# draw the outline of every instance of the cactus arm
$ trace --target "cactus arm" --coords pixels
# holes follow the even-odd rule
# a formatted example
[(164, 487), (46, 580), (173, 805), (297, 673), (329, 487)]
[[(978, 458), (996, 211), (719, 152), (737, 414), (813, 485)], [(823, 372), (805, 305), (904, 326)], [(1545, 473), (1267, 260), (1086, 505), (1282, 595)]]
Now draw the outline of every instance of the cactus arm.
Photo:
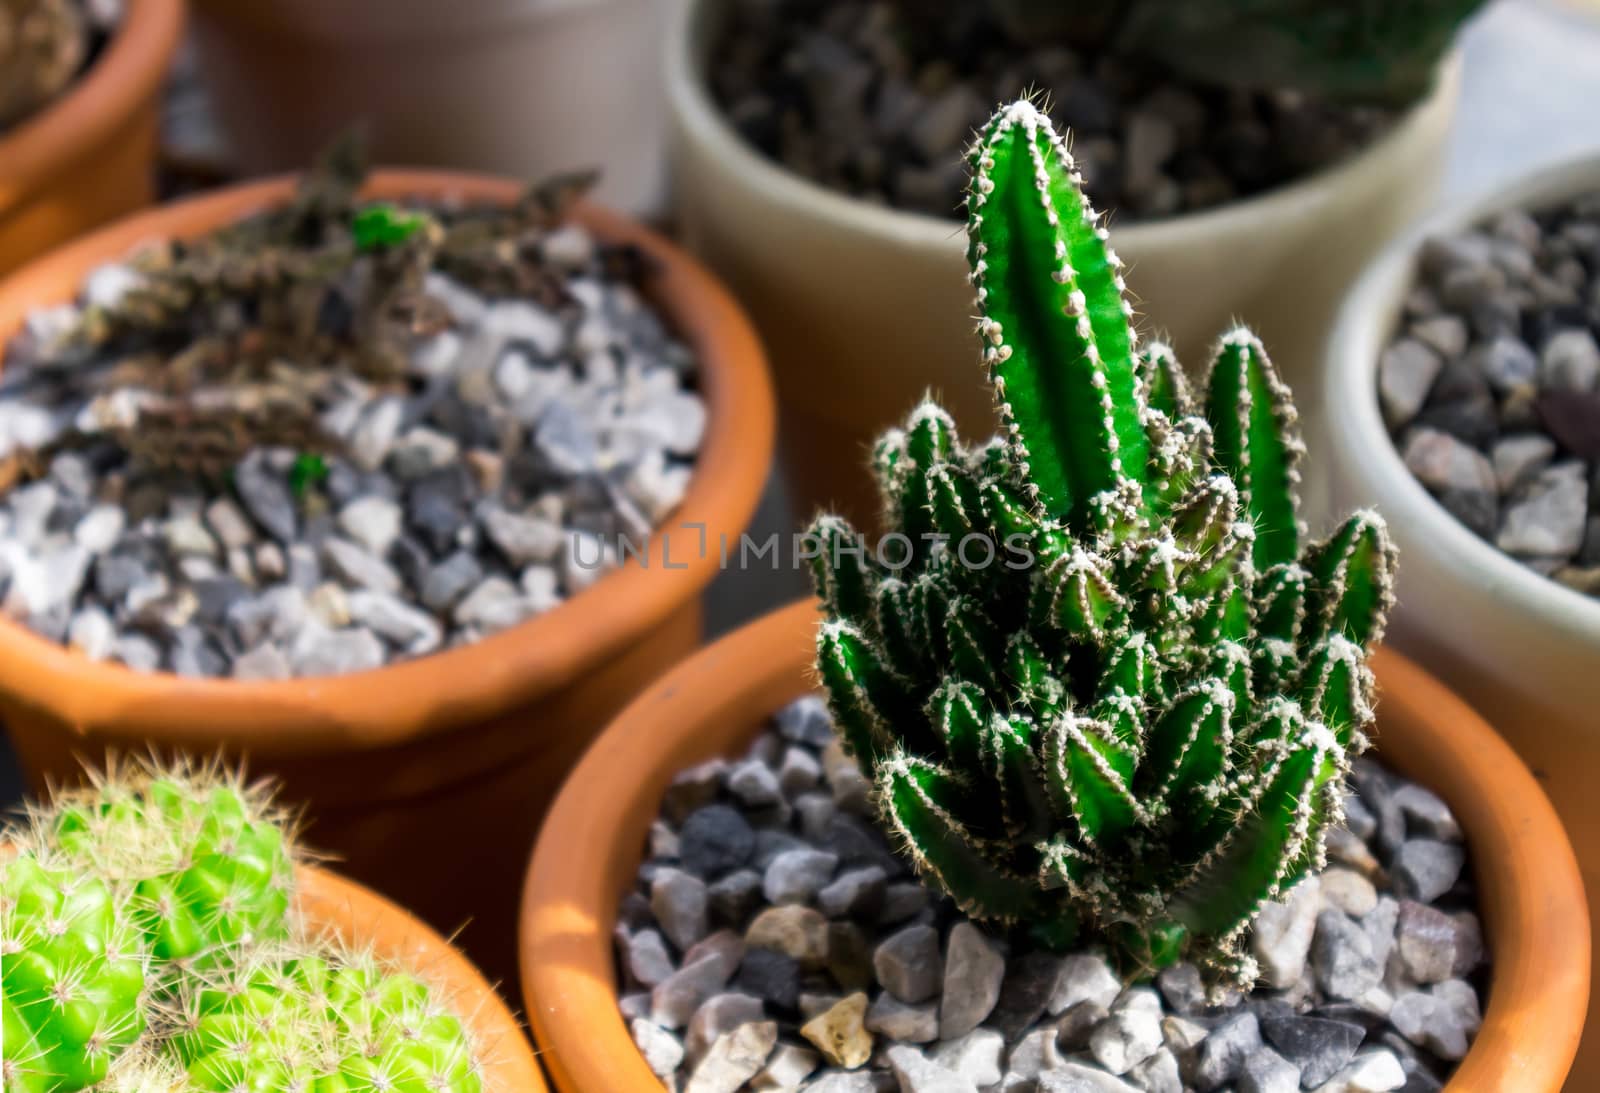
[(1074, 639), (1103, 644), (1126, 625), (1126, 603), (1112, 580), (1109, 567), (1099, 555), (1075, 547), (1051, 563), (1036, 579), (1035, 597), (1042, 597), (1046, 617), (1062, 632)]
[(1295, 500), (1299, 479), (1297, 464), (1305, 449), (1298, 435), (1297, 416), (1287, 387), (1280, 381), (1257, 338), (1240, 328), (1222, 338), (1207, 383), (1207, 418), (1213, 430), (1216, 461), (1232, 477), (1257, 532), (1252, 559), (1259, 570), (1298, 558), (1300, 532)]
[(1001, 687), (1004, 639), (997, 627), (986, 615), (977, 600), (968, 596), (959, 596), (951, 603), (945, 622), (945, 631), (950, 663), (957, 675), (978, 682), (991, 690)]
[(906, 701), (898, 684), (861, 632), (847, 622), (827, 622), (818, 632), (818, 668), (829, 699), (830, 710), (847, 746), (863, 765), (875, 763), (891, 744), (895, 723), (889, 719)]
[(904, 468), (898, 476), (901, 488), (897, 507), (901, 529), (909, 536), (918, 557), (926, 557), (933, 544), (926, 537), (937, 531), (932, 510), (929, 473), (935, 467), (957, 457), (954, 424), (949, 416), (935, 404), (925, 401), (913, 412), (906, 431), (906, 458)]
[(1303, 708), (1314, 712), (1321, 722), (1333, 731), (1341, 744), (1352, 752), (1364, 751), (1368, 743), (1365, 731), (1374, 720), (1371, 697), (1374, 689), (1371, 671), (1366, 667), (1361, 648), (1342, 635), (1335, 633), (1328, 636), (1311, 652), (1300, 680), (1300, 701)]
[(1307, 843), (1317, 831), (1323, 807), (1321, 787), (1338, 774), (1338, 745), (1327, 732), (1311, 732), (1303, 744), (1293, 749), (1260, 780), (1226, 842), (1200, 861), (1173, 901), (1172, 916), (1193, 933), (1225, 939), (1246, 927), (1264, 902), (1277, 897), (1291, 879)]
[(862, 539), (845, 519), (837, 516), (821, 515), (814, 521), (808, 534), (817, 550), (811, 561), (813, 584), (829, 615), (863, 624), (874, 618), (874, 596), (871, 573)]
[(985, 530), (985, 519), (977, 484), (970, 479), (962, 469), (952, 464), (946, 463), (937, 465), (928, 471), (924, 491), (927, 497), (934, 529), (949, 540), (948, 549), (954, 549), (969, 535), (981, 533)]
[[(882, 649), (891, 668), (905, 678), (916, 678), (926, 661), (922, 642), (917, 629), (911, 590), (900, 578), (890, 577), (880, 581), (875, 591), (874, 618)], [(834, 615), (835, 619), (849, 616)]]
[(965, 913), (1006, 922), (1028, 919), (1037, 903), (1036, 887), (1030, 882), (1003, 869), (989, 859), (958, 817), (964, 810), (962, 785), (950, 772), (934, 764), (897, 751), (878, 764), (877, 791), (889, 828), (900, 837), (918, 870), (932, 877), (956, 902)]
[(1312, 641), (1327, 633), (1342, 632), (1358, 645), (1365, 647), (1381, 639), (1383, 623), (1393, 602), (1393, 577), (1398, 555), (1389, 537), (1386, 525), (1377, 514), (1369, 511), (1354, 514), (1324, 542), (1312, 548), (1307, 565), (1311, 573), (1308, 612), (1312, 621), (1307, 635)]
[(983, 690), (974, 684), (956, 679), (947, 679), (930, 700), (929, 718), (942, 740), (948, 768), (960, 776), (979, 770), (983, 734), (988, 718)]
[(995, 713), (982, 739), (981, 753), (992, 784), (999, 788), (999, 801), (1004, 824), (1010, 838), (1033, 842), (1047, 837), (1058, 827), (1045, 790), (1038, 759), (1032, 747), (1037, 731), (1034, 722), (1027, 716), (1006, 717)]
[(1134, 400), (1133, 339), (1117, 261), (1080, 189), (1071, 157), (1047, 118), (1025, 100), (1000, 111), (973, 149), (974, 179), (969, 198), (969, 260), (977, 293), (984, 356), (1001, 406), (1001, 415), (1037, 503), (1050, 515), (1085, 520), (1091, 498), (1128, 478), (1143, 479), (1147, 445)]
[(1234, 692), (1221, 680), (1207, 680), (1179, 695), (1155, 723), (1148, 739), (1139, 779), (1140, 798), (1151, 808), (1165, 810), (1178, 806), (1195, 815), (1209, 815), (1216, 801), (1204, 802), (1204, 796), (1223, 773), (1232, 740), (1231, 722), (1235, 701)]
[(1145, 406), (1162, 414), (1172, 423), (1194, 414), (1194, 405), (1187, 378), (1172, 348), (1164, 342), (1153, 341), (1145, 343), (1138, 353), (1137, 368), (1139, 398)]
[(1080, 840), (1088, 848), (1115, 840), (1143, 818), (1143, 812), (1128, 783), (1135, 756), (1132, 749), (1118, 740), (1112, 728), (1070, 714), (1058, 718), (1045, 733), (1043, 757), (1046, 786), (1058, 813), (1074, 818)]
[(952, 597), (946, 581), (941, 575), (925, 572), (917, 576), (911, 586), (909, 598), (915, 634), (923, 641), (926, 655), (937, 661), (945, 659), (949, 653), (946, 637), (946, 620)]

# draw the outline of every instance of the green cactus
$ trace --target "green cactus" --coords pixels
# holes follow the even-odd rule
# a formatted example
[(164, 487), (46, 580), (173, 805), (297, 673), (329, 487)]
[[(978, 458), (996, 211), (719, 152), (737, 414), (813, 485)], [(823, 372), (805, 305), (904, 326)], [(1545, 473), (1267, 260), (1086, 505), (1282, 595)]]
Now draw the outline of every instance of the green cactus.
[(1090, 50), (1153, 59), (1192, 79), (1229, 86), (1294, 89), (1338, 100), (1404, 103), (1423, 96), (1431, 83), (1435, 67), (1462, 24), (1484, 0), (1262, 0), (999, 0), (995, 11), (1012, 35), (1026, 42), (1054, 36)]
[(439, 1003), (428, 986), (369, 957), (341, 953), (328, 960), (309, 951), (270, 954), (236, 965), (186, 991), (180, 999), (172, 1049), (195, 1093), (233, 1093), (237, 1090), (272, 1090), (290, 1093), (479, 1093), (481, 1087), (474, 1051), (462, 1022)]
[(60, 793), (49, 806), (34, 813), (33, 825), (71, 867), (129, 890), (130, 917), (145, 936), (147, 948), (158, 969), (216, 960), (238, 945), (281, 938), (287, 933), (295, 854), (286, 819), (260, 787), (248, 787), (237, 777), (213, 765), (159, 771), (152, 767), (109, 771), (84, 789)]
[(983, 351), (1006, 434), (976, 449), (961, 445), (950, 418), (930, 401), (877, 444), (873, 460), (891, 523), (912, 548), (869, 550), (841, 518), (818, 518), (816, 580), (829, 617), (818, 633), (818, 666), (841, 736), (874, 784), (880, 817), (924, 875), (974, 918), (1026, 926), (1042, 944), (1105, 941), (1138, 973), (1183, 957), (1236, 982), (1254, 977), (1239, 942), (1261, 906), (1323, 863), (1322, 831), (1340, 821), (1347, 755), (1366, 747), (1374, 696), (1363, 650), (1381, 635), (1396, 557), (1378, 516), (1360, 512), (1324, 541), (1302, 550), (1295, 495), (1301, 447), (1290, 397), (1255, 338), (1241, 329), (1223, 337), (1198, 407), (1171, 352), (1137, 344), (1119, 265), (1062, 141), (1030, 101), (1001, 109), (971, 151), (968, 246)]
[(0, 1065), (5, 1093), (73, 1093), (105, 1080), (115, 1059), (137, 1040), (145, 1027), (143, 1008), (147, 973), (138, 932), (126, 919), (110, 887), (101, 879), (74, 874), (41, 850), (25, 847), (0, 865)]

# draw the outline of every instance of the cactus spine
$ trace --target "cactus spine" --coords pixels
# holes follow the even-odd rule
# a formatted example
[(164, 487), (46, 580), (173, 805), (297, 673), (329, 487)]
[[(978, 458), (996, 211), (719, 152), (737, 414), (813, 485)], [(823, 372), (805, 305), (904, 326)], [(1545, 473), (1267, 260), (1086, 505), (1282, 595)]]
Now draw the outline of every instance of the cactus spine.
[(922, 872), (975, 918), (1026, 926), (1043, 943), (1107, 942), (1138, 972), (1185, 957), (1232, 981), (1254, 978), (1239, 941), (1261, 906), (1323, 863), (1322, 831), (1340, 821), (1347, 756), (1366, 747), (1374, 694), (1364, 649), (1381, 635), (1396, 557), (1378, 516), (1359, 512), (1323, 541), (1303, 550), (1295, 496), (1301, 447), (1290, 397), (1256, 338), (1239, 329), (1223, 337), (1198, 399), (1165, 346), (1137, 344), (1119, 264), (1062, 140), (1030, 101), (1003, 107), (979, 137), (970, 155), (969, 257), (981, 345), (1005, 434), (981, 447), (965, 448), (944, 411), (926, 402), (879, 442), (873, 460), (891, 523), (914, 543), (910, 562), (890, 568), (838, 517), (818, 518), (816, 580), (829, 617), (818, 633), (818, 666), (841, 735), (874, 784), (881, 818)]

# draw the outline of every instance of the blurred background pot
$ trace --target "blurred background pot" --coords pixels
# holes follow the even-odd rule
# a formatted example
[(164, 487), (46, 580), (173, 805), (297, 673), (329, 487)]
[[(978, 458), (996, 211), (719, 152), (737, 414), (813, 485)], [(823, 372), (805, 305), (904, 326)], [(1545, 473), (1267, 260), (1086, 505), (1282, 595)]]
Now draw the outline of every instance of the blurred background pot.
[(184, 20), (184, 0), (129, 0), (121, 25), (102, 52), (63, 95), (0, 136), (0, 275), (81, 233), (150, 203), (154, 195), (158, 110), (162, 82), (177, 47)]
[[(1529, 176), (1480, 200), (1444, 211), (1392, 246), (1364, 275), (1343, 308), (1330, 345), (1323, 395), (1330, 437), (1317, 492), (1331, 497), (1335, 511), (1371, 504), (1383, 512), (1401, 552), (1396, 605), (1387, 640), (1437, 674), (1490, 720), (1533, 770), (1561, 815), (1578, 854), (1589, 894), (1600, 893), (1600, 796), (1594, 788), (1600, 766), (1600, 602), (1531, 571), (1455, 520), (1408, 471), (1384, 424), (1377, 391), (1377, 362), (1395, 329), (1407, 294), (1415, 281), (1420, 244), (1429, 236), (1455, 234), (1506, 208), (1537, 210), (1600, 187), (1600, 160), (1589, 159)], [(1574, 1089), (1600, 1089), (1600, 1037), (1590, 1031), (1574, 1070)]]
[[(798, 516), (832, 502), (860, 522), (874, 515), (878, 505), (860, 468), (869, 443), (931, 387), (968, 435), (986, 435), (991, 411), (971, 326), (972, 305), (960, 222), (883, 208), (830, 191), (768, 160), (739, 136), (711, 95), (706, 77), (708, 59), (729, 11), (729, 0), (693, 0), (674, 22), (668, 45), (667, 76), (672, 125), (675, 210), (688, 245), (732, 286), (750, 310), (771, 352), (782, 406), (781, 453)], [(1385, 241), (1431, 201), (1458, 92), (1460, 62), (1453, 56), (1442, 65), (1433, 91), (1372, 145), (1339, 166), (1253, 198), (1170, 219), (1118, 227), (1113, 212), (1113, 240), (1148, 328), (1165, 332), (1192, 368), (1201, 366), (1216, 339), (1236, 319), (1252, 324), (1301, 398), (1303, 412), (1315, 412), (1312, 378), (1320, 367), (1321, 343), (1347, 282)]]
[[(686, 497), (650, 541), (647, 563), (631, 560), (561, 606), (470, 645), (373, 670), (338, 676), (267, 682), (187, 678), (93, 661), (10, 620), (0, 620), (0, 715), (34, 791), (78, 776), (78, 754), (100, 762), (106, 751), (174, 750), (204, 756), (222, 752), (246, 761), (252, 774), (278, 778), (284, 802), (307, 807), (307, 840), (335, 855), (342, 867), (447, 932), (461, 929), (460, 942), (492, 976), (509, 979), (513, 973), (517, 881), (540, 819), (568, 770), (601, 727), (634, 693), (701, 642), (701, 593), (717, 571), (716, 535), (738, 539), (754, 510), (769, 468), (773, 428), (771, 393), (759, 344), (737, 305), (708, 273), (670, 244), (618, 214), (584, 205), (573, 215), (601, 240), (636, 244), (658, 265), (647, 291), (666, 322), (696, 353), (708, 416), (706, 435)], [(288, 199), (295, 180), (284, 178), (225, 190), (130, 218), (32, 264), (0, 285), (0, 343), (8, 339), (31, 310), (72, 297), (90, 270), (150, 240), (197, 235)], [(515, 181), (447, 172), (377, 172), (368, 188), (370, 197), (510, 202), (524, 191)]]
[(598, 200), (632, 213), (654, 213), (662, 203), (664, 182), (660, 41), (672, 3), (661, 0), (358, 0), (271, 0), (199, 0), (194, 14), (199, 64), (229, 144), (231, 164), (246, 175), (297, 169), (353, 122), (369, 126), (374, 162), (457, 167), (531, 178), (577, 167), (603, 169)]
[[(530, 1022), (555, 1087), (563, 1093), (660, 1088), (618, 1010), (613, 934), (620, 898), (633, 884), (652, 821), (658, 817), (662, 795), (678, 772), (714, 757), (741, 754), (772, 713), (813, 688), (818, 604), (807, 599), (773, 613), (707, 647), (649, 688), (607, 728), (564, 787), (535, 850), (523, 892), (520, 944), (524, 993)], [(1558, 1093), (1575, 1052), (1589, 991), (1587, 910), (1573, 852), (1549, 803), (1527, 770), (1481, 718), (1432, 677), (1396, 654), (1381, 650), (1372, 661), (1381, 688), (1376, 753), (1383, 762), (1443, 796), (1461, 824), (1471, 851), (1493, 963), (1485, 1021), (1446, 1089), (1449, 1093)]]

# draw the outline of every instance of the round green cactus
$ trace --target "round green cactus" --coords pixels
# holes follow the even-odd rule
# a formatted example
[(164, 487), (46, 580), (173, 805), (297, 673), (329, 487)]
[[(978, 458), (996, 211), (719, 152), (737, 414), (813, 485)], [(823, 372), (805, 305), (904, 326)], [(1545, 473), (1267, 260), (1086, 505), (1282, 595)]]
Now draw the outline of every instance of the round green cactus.
[(158, 772), (142, 769), (129, 773), (113, 771), (82, 790), (63, 793), (33, 821), (72, 867), (130, 889), (130, 915), (145, 935), (149, 952), (157, 967), (211, 961), (235, 945), (286, 937), (295, 858), (285, 819), (266, 793), (212, 767)]
[(481, 1086), (471, 1042), (461, 1021), (440, 1004), (424, 982), (366, 957), (277, 954), (244, 962), (182, 993), (172, 1048), (195, 1093), (280, 1090), (289, 1093), (480, 1093)]
[(26, 849), (0, 864), (0, 1036), (4, 1093), (73, 1093), (105, 1080), (115, 1059), (138, 1039), (144, 1028), (146, 969), (139, 932), (126, 920), (110, 886), (97, 877), (86, 877)]
[(1188, 957), (1220, 976), (1247, 981), (1255, 972), (1239, 941), (1261, 907), (1322, 862), (1324, 828), (1340, 821), (1347, 754), (1365, 747), (1374, 697), (1364, 649), (1379, 636), (1389, 604), (1394, 552), (1376, 514), (1357, 513), (1326, 540), (1303, 549), (1295, 497), (1301, 448), (1293, 405), (1258, 341), (1242, 329), (1224, 336), (1198, 399), (1167, 349), (1138, 344), (1118, 262), (1062, 142), (1042, 113), (1025, 100), (1000, 111), (973, 149), (968, 249), (982, 348), (1006, 434), (974, 450), (962, 445), (947, 414), (929, 402), (878, 443), (873, 463), (899, 545), (871, 550), (841, 518), (824, 516), (814, 526), (817, 584), (830, 617), (819, 632), (818, 667), (843, 739), (874, 783), (880, 816), (922, 872), (973, 917), (1028, 926), (1037, 939), (1060, 946), (1088, 938), (1111, 945), (1137, 971)]
[(466, 1030), (460, 1019), (441, 1004), (431, 989), (420, 980), (367, 959), (349, 962), (331, 976), (328, 994), (329, 1009), (339, 1036), (337, 1072), (343, 1083), (338, 1088), (343, 1093), (479, 1093), (481, 1086), (476, 1059)]

